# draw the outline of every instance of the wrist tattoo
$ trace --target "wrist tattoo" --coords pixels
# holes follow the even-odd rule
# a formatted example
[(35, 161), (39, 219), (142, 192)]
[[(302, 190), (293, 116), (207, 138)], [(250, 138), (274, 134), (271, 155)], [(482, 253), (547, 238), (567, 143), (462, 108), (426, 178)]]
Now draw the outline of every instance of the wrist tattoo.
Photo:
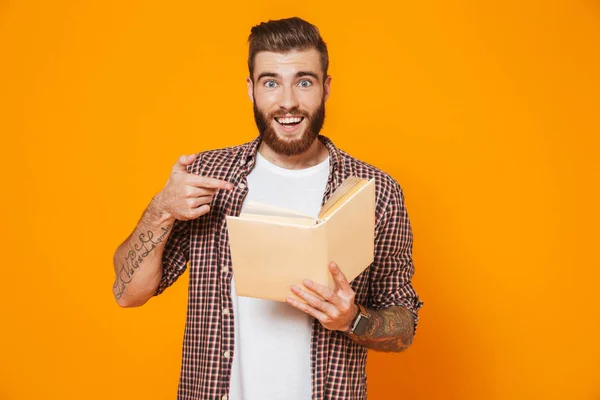
[(411, 312), (402, 306), (394, 306), (387, 309), (376, 311), (367, 308), (369, 323), (365, 330), (365, 333), (360, 336), (352, 337), (354, 341), (370, 349), (387, 352), (399, 352), (404, 350), (410, 346), (413, 340), (414, 326), (414, 318)]

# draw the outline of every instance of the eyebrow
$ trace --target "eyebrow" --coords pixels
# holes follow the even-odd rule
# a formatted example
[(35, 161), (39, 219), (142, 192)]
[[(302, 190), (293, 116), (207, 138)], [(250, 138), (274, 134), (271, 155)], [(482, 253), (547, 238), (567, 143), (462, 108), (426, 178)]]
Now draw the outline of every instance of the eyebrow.
[[(311, 71), (300, 71), (296, 73), (295, 78), (299, 78), (304, 76), (308, 76), (312, 77), (318, 81), (319, 81), (319, 76), (315, 73)], [(259, 81), (263, 78), (266, 77), (277, 78), (281, 79), (281, 75), (271, 72), (262, 72), (264, 73), (260, 73), (256, 80)]]
[(298, 71), (300, 72), (296, 73), (296, 78), (297, 78), (305, 76), (310, 76), (319, 81), (319, 76), (315, 73), (311, 71)]

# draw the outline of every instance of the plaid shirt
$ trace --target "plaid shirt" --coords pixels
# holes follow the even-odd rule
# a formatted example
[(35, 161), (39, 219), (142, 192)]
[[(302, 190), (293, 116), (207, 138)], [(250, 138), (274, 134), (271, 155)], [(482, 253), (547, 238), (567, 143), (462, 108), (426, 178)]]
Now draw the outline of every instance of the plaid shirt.
[[(258, 136), (254, 141), (242, 145), (200, 153), (188, 170), (192, 173), (228, 181), (235, 185), (232, 191), (219, 190), (213, 200), (210, 212), (195, 220), (185, 222), (176, 221), (163, 253), (163, 276), (155, 295), (160, 294), (184, 272), (188, 261), (190, 268), (187, 319), (184, 337), (181, 372), (177, 400), (226, 400), (228, 396), (234, 345), (234, 319), (231, 293), (232, 267), (225, 215), (240, 215), (242, 203), (248, 191), (246, 179), (254, 164), (259, 142)], [(356, 302), (375, 310), (398, 305), (404, 306), (414, 314), (415, 326), (418, 321), (417, 313), (422, 304), (410, 283), (414, 270), (412, 259), (412, 234), (408, 217), (404, 206), (402, 190), (394, 179), (385, 173), (338, 150), (327, 137), (318, 136), (328, 149), (330, 158), (329, 178), (323, 198), (323, 204), (346, 177), (352, 175), (367, 179), (376, 178), (376, 196), (375, 255), (373, 264), (351, 282)], [(366, 399), (366, 365), (367, 349), (353, 341), (341, 332), (327, 330), (315, 319), (312, 326), (311, 353), (312, 398), (316, 400), (343, 399)]]

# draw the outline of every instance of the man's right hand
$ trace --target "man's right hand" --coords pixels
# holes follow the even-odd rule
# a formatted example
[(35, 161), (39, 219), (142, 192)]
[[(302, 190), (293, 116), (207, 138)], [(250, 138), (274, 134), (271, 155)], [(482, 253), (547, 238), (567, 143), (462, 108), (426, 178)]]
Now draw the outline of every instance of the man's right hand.
[(173, 167), (171, 174), (164, 188), (155, 197), (156, 205), (160, 212), (168, 218), (174, 218), (182, 221), (195, 219), (207, 213), (210, 209), (210, 204), (218, 189), (232, 190), (234, 186), (230, 183), (225, 181), (193, 174), (187, 172), (187, 166), (193, 163), (197, 155), (193, 154), (188, 156), (182, 155)]

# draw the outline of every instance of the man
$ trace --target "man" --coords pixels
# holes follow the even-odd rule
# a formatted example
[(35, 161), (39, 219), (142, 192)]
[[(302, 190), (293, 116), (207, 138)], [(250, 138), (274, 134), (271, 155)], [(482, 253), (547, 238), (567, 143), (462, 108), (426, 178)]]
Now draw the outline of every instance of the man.
[[(165, 187), (153, 198), (134, 231), (116, 251), (114, 261), (116, 280), (113, 290), (118, 303), (124, 307), (139, 306), (166, 289), (190, 266), (188, 307), (178, 399), (218, 399), (247, 400), (366, 399), (365, 363), (368, 349), (400, 352), (411, 344), (422, 303), (412, 287), (412, 234), (400, 187), (390, 176), (336, 148), (330, 140), (319, 134), (325, 118), (325, 103), (330, 93), (331, 77), (327, 74), (328, 58), (327, 48), (316, 27), (298, 18), (261, 23), (253, 28), (249, 37), (248, 90), (260, 135), (251, 143), (179, 158)], [(329, 267), (336, 284), (332, 289), (306, 280), (303, 287), (292, 286), (287, 303), (236, 296), (225, 217), (240, 214), (250, 199), (316, 216), (321, 206), (346, 177), (352, 175), (376, 180), (375, 262), (349, 284), (333, 259)], [(297, 301), (293, 292), (306, 302)]]

